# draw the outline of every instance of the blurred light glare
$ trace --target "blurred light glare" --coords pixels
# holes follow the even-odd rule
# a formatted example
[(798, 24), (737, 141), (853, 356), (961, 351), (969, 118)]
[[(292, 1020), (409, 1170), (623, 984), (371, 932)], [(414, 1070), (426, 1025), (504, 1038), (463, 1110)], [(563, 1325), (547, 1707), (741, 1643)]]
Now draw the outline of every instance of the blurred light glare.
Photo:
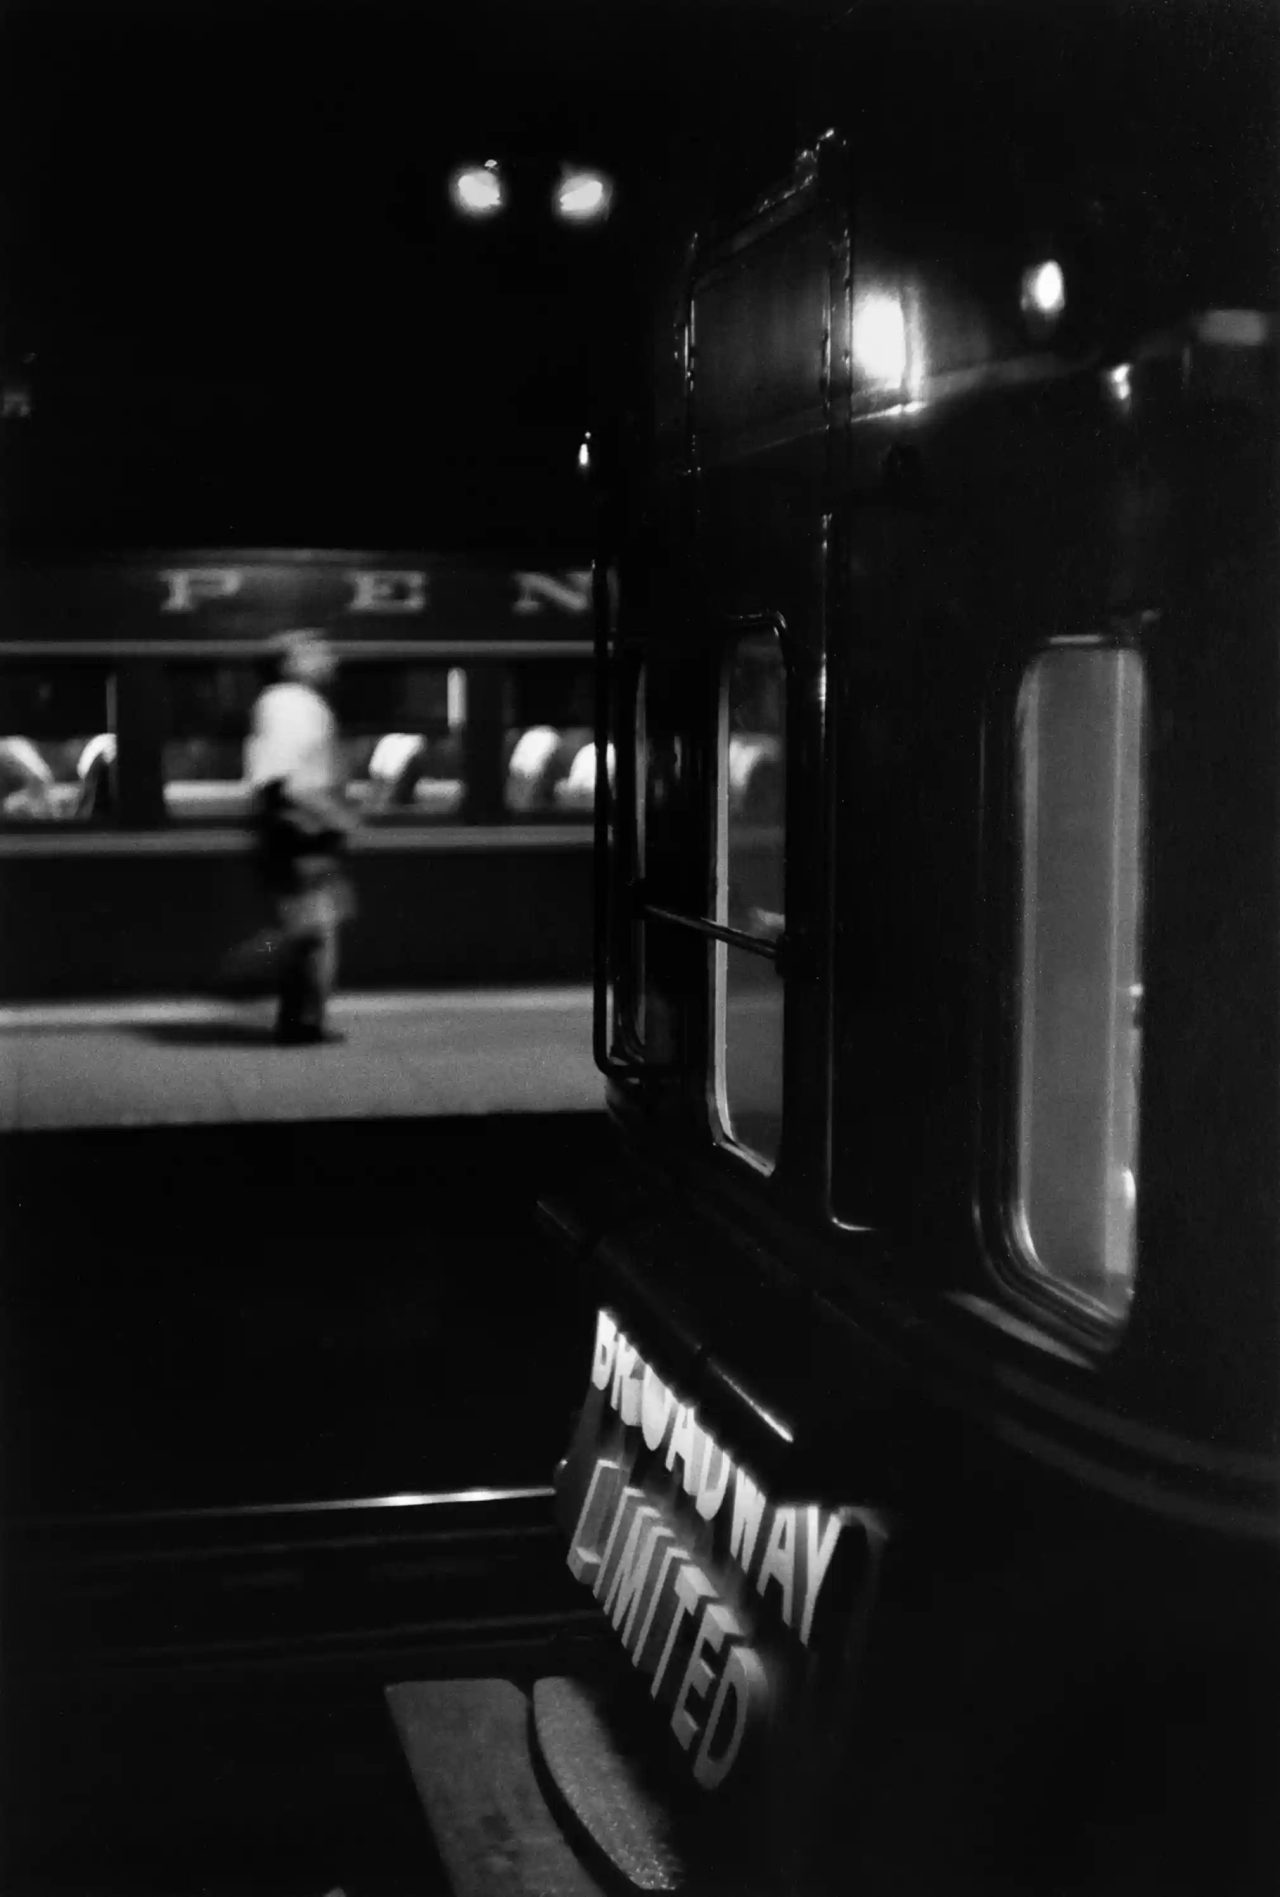
[(1124, 363), (1105, 371), (1105, 378), (1112, 399), (1121, 412), (1126, 412), (1131, 406), (1133, 397), (1132, 376), (1132, 364)]
[(495, 163), (491, 161), (485, 165), (465, 167), (456, 172), (451, 179), (450, 190), (453, 201), (460, 211), (469, 216), (487, 216), (501, 209), (506, 198), (501, 176)]
[(590, 436), (589, 431), (581, 443), (578, 450), (577, 463), (579, 469), (585, 472), (590, 471), (591, 461)]
[(1053, 321), (1062, 315), (1065, 305), (1065, 281), (1062, 269), (1056, 261), (1048, 260), (1025, 270), (1022, 280), (1021, 305), (1024, 314)]
[(555, 209), (560, 217), (573, 222), (585, 222), (597, 220), (607, 215), (611, 203), (612, 191), (609, 182), (599, 173), (588, 171), (575, 171), (565, 175), (557, 186), (555, 196)]
[(852, 321), (852, 347), (855, 364), (863, 378), (878, 386), (900, 387), (906, 378), (908, 363), (907, 325), (902, 303), (898, 296), (880, 291), (860, 296), (855, 302)]

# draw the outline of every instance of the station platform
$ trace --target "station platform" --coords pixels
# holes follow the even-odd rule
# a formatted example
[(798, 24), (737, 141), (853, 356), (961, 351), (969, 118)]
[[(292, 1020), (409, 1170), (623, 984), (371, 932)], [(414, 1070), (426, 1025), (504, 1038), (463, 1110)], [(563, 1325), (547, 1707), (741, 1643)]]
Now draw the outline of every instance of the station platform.
[(589, 1112), (603, 1105), (603, 1081), (591, 1058), (591, 990), (575, 987), (345, 994), (332, 1003), (331, 1023), (346, 1039), (340, 1044), (286, 1049), (273, 1043), (271, 1004), (227, 1004), (197, 998), (0, 1008), (0, 1133), (158, 1126), (221, 1125), (498, 1114)]

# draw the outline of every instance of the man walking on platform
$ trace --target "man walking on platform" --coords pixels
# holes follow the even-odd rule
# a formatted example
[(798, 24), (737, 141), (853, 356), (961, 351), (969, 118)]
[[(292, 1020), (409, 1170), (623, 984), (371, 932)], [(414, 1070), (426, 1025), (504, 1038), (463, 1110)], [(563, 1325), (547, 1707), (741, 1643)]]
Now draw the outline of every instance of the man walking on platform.
[(257, 820), (262, 870), (275, 905), (282, 938), (281, 970), (276, 1038), (282, 1045), (309, 1045), (343, 1038), (326, 1028), (326, 1007), (336, 977), (338, 927), (351, 910), (349, 887), (339, 861), (353, 821), (341, 794), (341, 771), (335, 718), (324, 694), (337, 672), (333, 651), (320, 633), (301, 629), (280, 636), (281, 679), (262, 693), (254, 704), (245, 763)]

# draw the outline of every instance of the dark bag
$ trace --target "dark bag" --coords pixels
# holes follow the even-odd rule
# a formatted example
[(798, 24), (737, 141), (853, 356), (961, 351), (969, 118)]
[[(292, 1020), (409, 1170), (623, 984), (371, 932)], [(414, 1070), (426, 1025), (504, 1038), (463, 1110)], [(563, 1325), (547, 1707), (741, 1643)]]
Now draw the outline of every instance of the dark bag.
[(259, 795), (257, 807), (258, 864), (267, 888), (275, 894), (296, 894), (303, 883), (299, 872), (305, 859), (323, 859), (336, 856), (346, 842), (347, 831), (330, 813), (291, 796), (280, 781), (266, 785)]

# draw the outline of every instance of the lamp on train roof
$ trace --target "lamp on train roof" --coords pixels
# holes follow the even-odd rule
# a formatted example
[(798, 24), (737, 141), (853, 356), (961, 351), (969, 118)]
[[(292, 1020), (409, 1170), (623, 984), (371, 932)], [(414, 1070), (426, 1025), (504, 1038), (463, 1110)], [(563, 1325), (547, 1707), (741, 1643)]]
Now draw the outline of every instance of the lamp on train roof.
[(1060, 265), (1054, 260), (1050, 259), (1029, 267), (1022, 273), (1020, 304), (1024, 316), (1044, 333), (1052, 328), (1063, 314), (1066, 300), (1064, 274)]
[(587, 169), (566, 169), (557, 183), (553, 197), (553, 207), (558, 218), (573, 223), (599, 222), (608, 215), (612, 200), (612, 184), (602, 173)]
[(1124, 363), (1113, 366), (1104, 372), (1104, 379), (1108, 394), (1116, 409), (1123, 415), (1130, 411), (1133, 401), (1133, 367), (1131, 363)]
[(505, 202), (505, 190), (503, 180), (496, 161), (491, 159), (482, 165), (462, 167), (450, 179), (450, 196), (456, 208), (464, 215), (472, 217), (483, 217), (491, 215), (502, 209)]
[(857, 371), (867, 383), (880, 388), (900, 388), (906, 381), (908, 362), (908, 339), (906, 318), (901, 298), (895, 294), (877, 291), (857, 296), (852, 317), (852, 351)]

